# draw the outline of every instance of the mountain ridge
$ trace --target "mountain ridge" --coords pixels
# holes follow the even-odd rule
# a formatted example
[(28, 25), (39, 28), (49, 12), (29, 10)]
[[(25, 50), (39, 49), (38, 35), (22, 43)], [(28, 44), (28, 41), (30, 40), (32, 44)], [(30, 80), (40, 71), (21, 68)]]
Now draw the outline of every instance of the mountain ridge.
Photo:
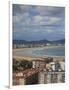
[(46, 40), (48, 39), (42, 39), (44, 40), (39, 40), (33, 41), (35, 40), (31, 41), (21, 40), (13, 40), (13, 44), (48, 44), (46, 43), (55, 44), (64, 44), (65, 43), (65, 39), (56, 40), (52, 41)]

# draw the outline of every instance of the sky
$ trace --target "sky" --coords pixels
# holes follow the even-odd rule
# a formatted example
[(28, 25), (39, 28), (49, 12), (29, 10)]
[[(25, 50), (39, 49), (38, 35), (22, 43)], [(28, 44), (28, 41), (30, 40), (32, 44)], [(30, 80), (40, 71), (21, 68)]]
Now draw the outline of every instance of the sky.
[(47, 6), (41, 6), (37, 5), (39, 6), (31, 5), (15, 4), (13, 4), (13, 12), (12, 16), (13, 20), (13, 39), (22, 40), (32, 41), (35, 40), (33, 41), (38, 40), (46, 40), (44, 39), (52, 41), (53, 40), (57, 40), (64, 39), (65, 37), (65, 8), (63, 7)]

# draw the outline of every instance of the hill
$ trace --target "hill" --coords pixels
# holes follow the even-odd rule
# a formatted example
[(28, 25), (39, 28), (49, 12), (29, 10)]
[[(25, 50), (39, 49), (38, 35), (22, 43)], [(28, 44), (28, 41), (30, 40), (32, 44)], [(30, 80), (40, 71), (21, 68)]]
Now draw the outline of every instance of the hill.
[(57, 40), (53, 41), (45, 40), (47, 39), (44, 40), (32, 41), (20, 40), (13, 40), (13, 44), (45, 44), (49, 43), (50, 44), (65, 44), (65, 39)]

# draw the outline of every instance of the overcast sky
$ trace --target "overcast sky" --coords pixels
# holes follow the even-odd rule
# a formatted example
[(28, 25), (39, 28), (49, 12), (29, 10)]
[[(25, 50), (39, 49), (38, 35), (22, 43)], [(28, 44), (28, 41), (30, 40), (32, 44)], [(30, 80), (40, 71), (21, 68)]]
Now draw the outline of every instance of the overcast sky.
[(56, 40), (63, 39), (64, 37), (65, 29), (64, 31), (65, 25), (64, 27), (65, 19), (65, 9), (64, 7), (60, 7), (46, 6), (37, 6), (31, 5), (33, 6), (29, 5), (25, 5), (15, 4), (13, 6), (13, 39), (26, 40), (41, 40), (45, 39), (52, 40)]

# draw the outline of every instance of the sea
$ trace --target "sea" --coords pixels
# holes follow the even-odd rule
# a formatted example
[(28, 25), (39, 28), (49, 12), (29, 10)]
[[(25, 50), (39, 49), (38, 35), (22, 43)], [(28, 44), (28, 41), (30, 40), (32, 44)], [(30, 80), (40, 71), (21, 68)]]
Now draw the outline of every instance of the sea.
[(35, 55), (35, 57), (48, 56), (65, 56), (65, 47), (63, 46), (56, 47), (58, 46), (54, 47), (50, 47), (44, 48), (46, 47), (35, 48), (31, 48), (23, 50), (24, 49), (20, 50), (22, 49), (14, 51), (13, 55), (16, 56), (30, 56), (34, 57)]
[(54, 47), (50, 48), (45, 48), (33, 50), (33, 54), (43, 56), (47, 55), (50, 56), (65, 56), (65, 47), (60, 47), (62, 46), (58, 47)]

